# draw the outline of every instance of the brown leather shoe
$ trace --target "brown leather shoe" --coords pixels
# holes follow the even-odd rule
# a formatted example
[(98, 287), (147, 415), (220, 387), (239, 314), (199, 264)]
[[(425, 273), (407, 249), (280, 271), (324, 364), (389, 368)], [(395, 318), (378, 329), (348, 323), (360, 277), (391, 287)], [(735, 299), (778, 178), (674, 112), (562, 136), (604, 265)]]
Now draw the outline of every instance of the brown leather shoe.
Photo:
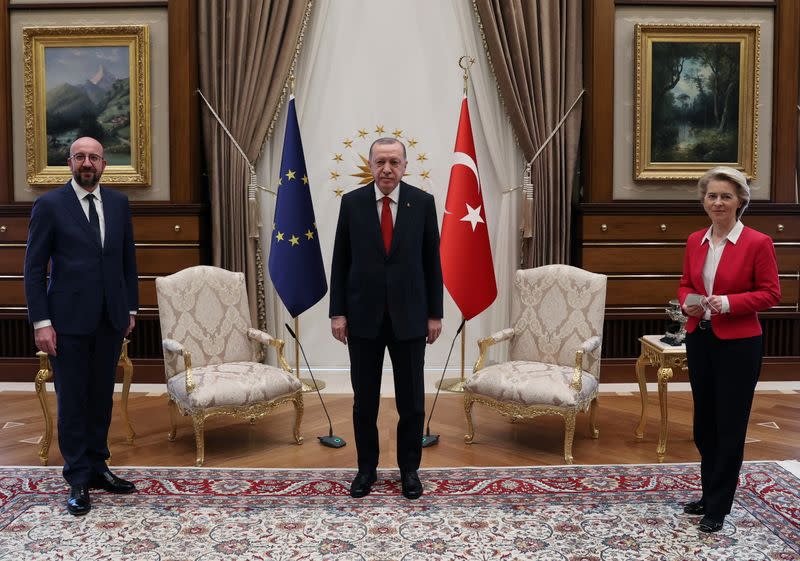
[(66, 503), (68, 512), (75, 516), (80, 516), (85, 515), (91, 511), (91, 503), (88, 485), (82, 484), (84, 485), (75, 485), (71, 486), (70, 495)]

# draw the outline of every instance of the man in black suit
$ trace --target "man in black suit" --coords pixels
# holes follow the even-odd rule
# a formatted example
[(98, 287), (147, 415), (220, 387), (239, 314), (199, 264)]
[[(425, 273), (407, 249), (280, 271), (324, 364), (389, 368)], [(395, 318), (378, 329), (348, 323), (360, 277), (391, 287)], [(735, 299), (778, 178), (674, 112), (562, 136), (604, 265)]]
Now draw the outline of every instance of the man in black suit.
[[(110, 457), (107, 445), (116, 368), (123, 338), (133, 330), (138, 303), (138, 282), (131, 216), (127, 196), (98, 184), (106, 165), (103, 146), (94, 138), (84, 137), (73, 142), (67, 162), (74, 177), (66, 184), (37, 198), (32, 209), (25, 260), (24, 279), (27, 304), (37, 347), (48, 354), (54, 371), (58, 408), (58, 434), (60, 450), (64, 459), (63, 475), (71, 487), (66, 509), (73, 515), (84, 515), (91, 510), (89, 488), (101, 488), (113, 493), (129, 493), (135, 490), (134, 484), (112, 475), (105, 462)], [(48, 263), (50, 267), (49, 284), (47, 280)]]
[(369, 164), (374, 182), (346, 194), (342, 199), (334, 247), (331, 274), (330, 311), (332, 332), (335, 338), (348, 345), (351, 364), (351, 378), (354, 394), (353, 418), (358, 460), (358, 472), (349, 490), (352, 497), (363, 497), (369, 493), (376, 479), (379, 451), (377, 422), (384, 351), (388, 347), (393, 367), (396, 404), (399, 415), (397, 430), (397, 459), (400, 470), (403, 495), (411, 500), (420, 497), (423, 491), (417, 472), (420, 464), (425, 410), (424, 395), (424, 365), (425, 343), (432, 344), (442, 331), (443, 295), (436, 210), (433, 196), (401, 181), (407, 165), (405, 145), (393, 138), (380, 138), (370, 147)]

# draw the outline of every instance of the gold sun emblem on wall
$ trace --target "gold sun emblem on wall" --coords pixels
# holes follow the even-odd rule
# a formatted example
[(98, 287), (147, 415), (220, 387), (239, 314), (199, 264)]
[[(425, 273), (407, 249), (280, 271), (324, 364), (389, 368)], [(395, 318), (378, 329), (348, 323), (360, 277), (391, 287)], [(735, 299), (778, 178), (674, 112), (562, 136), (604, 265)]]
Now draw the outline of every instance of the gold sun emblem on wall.
[(327, 188), (333, 197), (339, 198), (352, 189), (368, 184), (373, 180), (369, 165), (368, 155), (370, 145), (380, 137), (394, 137), (406, 145), (408, 165), (403, 180), (426, 191), (432, 188), (430, 176), (432, 170), (428, 153), (422, 152), (419, 139), (399, 127), (389, 127), (377, 122), (373, 127), (360, 127), (347, 136), (341, 137), (330, 157), (331, 164)]

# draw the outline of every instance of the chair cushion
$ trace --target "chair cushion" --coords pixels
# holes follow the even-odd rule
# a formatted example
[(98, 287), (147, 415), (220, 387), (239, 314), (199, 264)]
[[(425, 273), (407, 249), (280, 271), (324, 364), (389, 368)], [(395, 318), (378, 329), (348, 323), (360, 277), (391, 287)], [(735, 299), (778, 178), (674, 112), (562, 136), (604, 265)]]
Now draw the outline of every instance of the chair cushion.
[(582, 388), (579, 393), (570, 387), (572, 380), (574, 368), (539, 362), (519, 361), (512, 361), (486, 367), (475, 373), (466, 380), (465, 389), (472, 393), (488, 397), (501, 402), (514, 402), (529, 406), (535, 405), (572, 406), (583, 402), (597, 390), (598, 381), (586, 371), (582, 371)]
[(192, 369), (192, 375), (196, 388), (187, 396), (185, 384), (185, 371), (170, 378), (167, 382), (169, 395), (184, 409), (201, 409), (224, 406), (243, 406), (270, 401), (279, 396), (292, 393), (300, 389), (301, 383), (295, 376), (275, 367), (259, 363), (242, 361), (204, 366)]

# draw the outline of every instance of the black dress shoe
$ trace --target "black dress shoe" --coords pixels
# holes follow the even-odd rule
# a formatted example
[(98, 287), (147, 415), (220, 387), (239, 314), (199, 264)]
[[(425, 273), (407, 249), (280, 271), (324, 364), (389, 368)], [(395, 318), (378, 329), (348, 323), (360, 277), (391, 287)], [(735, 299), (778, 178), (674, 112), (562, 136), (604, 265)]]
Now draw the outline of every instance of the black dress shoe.
[(701, 531), (708, 533), (713, 533), (718, 531), (722, 529), (724, 524), (724, 517), (722, 520), (718, 520), (714, 519), (707, 515), (700, 520), (698, 527)]
[(683, 508), (683, 512), (690, 515), (705, 515), (705, 508), (701, 499), (697, 501), (693, 501), (685, 504)]
[(409, 499), (418, 499), (423, 493), (423, 487), (416, 471), (409, 471), (407, 472), (401, 472), (401, 483), (403, 496)]
[(372, 485), (376, 482), (377, 478), (376, 470), (369, 472), (358, 472), (351, 484), (350, 489), (350, 495), (354, 498), (360, 498), (368, 495), (371, 491)]
[(103, 471), (105, 472), (95, 474), (90, 481), (89, 486), (95, 489), (102, 489), (115, 494), (126, 494), (134, 492), (136, 489), (133, 483), (120, 478), (116, 476), (109, 471)]
[(75, 485), (71, 486), (70, 495), (66, 503), (68, 512), (75, 516), (81, 516), (87, 514), (91, 509), (91, 504), (88, 485)]

